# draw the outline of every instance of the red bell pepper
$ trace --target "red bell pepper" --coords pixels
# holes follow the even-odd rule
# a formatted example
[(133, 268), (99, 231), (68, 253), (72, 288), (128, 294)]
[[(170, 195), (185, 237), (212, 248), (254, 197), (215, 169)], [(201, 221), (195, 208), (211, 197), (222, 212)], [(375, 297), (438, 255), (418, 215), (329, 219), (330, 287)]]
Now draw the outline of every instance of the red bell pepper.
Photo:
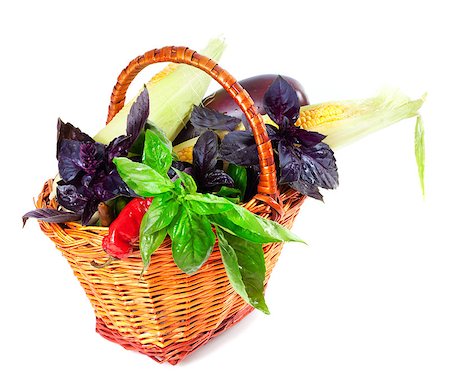
[(141, 222), (153, 199), (154, 198), (148, 198), (144, 199), (140, 198), (135, 198), (128, 203), (109, 227), (109, 234), (104, 237), (102, 244), (104, 250), (111, 256), (115, 258), (122, 259), (128, 257), (133, 250), (133, 244), (138, 241)]

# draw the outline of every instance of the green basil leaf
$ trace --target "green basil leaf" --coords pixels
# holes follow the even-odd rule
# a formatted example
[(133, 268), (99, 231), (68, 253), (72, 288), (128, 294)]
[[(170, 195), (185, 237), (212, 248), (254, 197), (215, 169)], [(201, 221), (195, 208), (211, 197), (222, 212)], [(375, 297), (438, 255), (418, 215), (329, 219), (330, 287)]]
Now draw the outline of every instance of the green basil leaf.
[(236, 292), (248, 303), (257, 309), (269, 315), (269, 311), (264, 298), (264, 283), (266, 270), (263, 250), (262, 245), (243, 240), (224, 231), (220, 227), (216, 227), (216, 231), (218, 239), (218, 243), (225, 269), (231, 284)]
[(205, 215), (216, 214), (231, 210), (233, 208), (233, 204), (228, 200), (224, 198), (218, 197), (212, 194), (188, 194), (185, 198), (187, 202), (190, 209), (194, 212), (200, 215)]
[(172, 169), (176, 172), (176, 173), (181, 181), (185, 189), (188, 193), (196, 193), (197, 189), (197, 186), (192, 176), (186, 173), (175, 168)]
[(142, 159), (142, 162), (146, 165), (152, 168), (158, 172), (162, 175), (166, 175), (172, 163), (172, 157), (171, 152), (154, 131), (148, 129), (145, 133), (145, 140)]
[(146, 165), (132, 161), (126, 158), (120, 157), (113, 160), (121, 177), (126, 184), (137, 194), (144, 197), (151, 197), (166, 192), (172, 189), (174, 185), (167, 175), (163, 176), (153, 169)]
[(140, 239), (140, 249), (141, 257), (144, 265), (143, 272), (149, 267), (150, 263), (151, 255), (157, 250), (164, 240), (167, 234), (167, 228), (163, 228), (153, 233), (147, 234), (142, 234), (141, 232)]
[(220, 227), (228, 232), (241, 238), (245, 240), (250, 241), (256, 243), (268, 243), (266, 237), (262, 236), (255, 232), (247, 228), (239, 226), (229, 219), (227, 215), (222, 213), (220, 214), (213, 214), (208, 216), (208, 217), (212, 223), (220, 225)]
[(154, 198), (148, 210), (143, 217), (140, 228), (140, 235), (149, 235), (169, 225), (177, 214), (179, 209), (179, 202), (173, 198), (173, 194), (168, 192)]
[(129, 154), (136, 155), (142, 155), (144, 150), (145, 132), (149, 130), (155, 133), (159, 138), (164, 145), (168, 148), (171, 153), (172, 151), (172, 143), (167, 138), (164, 132), (153, 124), (147, 121), (143, 129), (129, 150)]
[(234, 165), (236, 164), (229, 164), (227, 171), (227, 174), (233, 179), (235, 188), (237, 188), (240, 192), (240, 196), (242, 202), (243, 199), (246, 191), (247, 185), (247, 171), (245, 167)]
[(305, 242), (289, 230), (277, 223), (263, 218), (252, 213), (243, 207), (232, 203), (229, 203), (232, 205), (232, 209), (226, 212), (209, 215), (209, 219), (214, 223), (218, 224), (229, 232), (246, 240), (257, 243), (281, 242), (286, 241), (294, 241), (304, 243)]
[(150, 122), (151, 123), (147, 122), (145, 128), (149, 131), (153, 132), (169, 150), (171, 154), (173, 149), (172, 143), (167, 137), (164, 131), (157, 127), (154, 123)]
[(220, 197), (223, 197), (232, 202), (237, 204), (241, 202), (241, 193), (239, 189), (222, 186), (219, 191), (214, 194)]
[(206, 217), (192, 212), (183, 206), (181, 206), (178, 214), (168, 228), (168, 232), (172, 240), (172, 252), (175, 263), (181, 270), (187, 274), (191, 274), (197, 271), (209, 257), (212, 251), (216, 239), (211, 227), (210, 223)]
[(185, 194), (185, 189), (182, 183), (182, 180), (180, 179), (176, 179), (174, 183), (174, 187), (173, 192), (178, 196), (184, 196)]

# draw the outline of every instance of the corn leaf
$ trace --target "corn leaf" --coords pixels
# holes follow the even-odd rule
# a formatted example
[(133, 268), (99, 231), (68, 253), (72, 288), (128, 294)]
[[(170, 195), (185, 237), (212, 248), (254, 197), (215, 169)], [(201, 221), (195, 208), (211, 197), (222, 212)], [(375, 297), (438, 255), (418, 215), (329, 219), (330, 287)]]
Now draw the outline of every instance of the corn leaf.
[(420, 181), (422, 191), (422, 195), (425, 196), (425, 184), (424, 180), (425, 164), (425, 151), (424, 132), (424, 128), (422, 119), (420, 115), (417, 116), (415, 131), (415, 151), (416, 161), (418, 169), (418, 173)]

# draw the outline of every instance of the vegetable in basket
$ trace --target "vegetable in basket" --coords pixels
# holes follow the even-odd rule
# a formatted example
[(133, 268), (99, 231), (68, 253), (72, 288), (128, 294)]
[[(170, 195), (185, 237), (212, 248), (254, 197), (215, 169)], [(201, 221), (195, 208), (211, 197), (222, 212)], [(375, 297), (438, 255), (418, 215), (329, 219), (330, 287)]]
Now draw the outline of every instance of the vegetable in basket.
[[(164, 47), (134, 59), (121, 74), (112, 95), (108, 121), (118, 112), (117, 119), (94, 139), (69, 124), (60, 123), (57, 150), (61, 177), (57, 199), (49, 196), (52, 184), (47, 182), (36, 204), (39, 209), (24, 215), (24, 222), (30, 217), (38, 217), (42, 229), (55, 243), (67, 258), (95, 309), (98, 332), (106, 338), (146, 354), (159, 362), (167, 361), (174, 364), (216, 335), (240, 320), (254, 308), (269, 313), (264, 298), (264, 286), (280, 253), (282, 244), (271, 242), (303, 241), (288, 230), (306, 195), (321, 198), (320, 188), (335, 188), (338, 183), (337, 167), (332, 148), (358, 136), (380, 128), (403, 118), (416, 116), (422, 102), (390, 95), (363, 101), (302, 106), (300, 88), (279, 77), (257, 97), (261, 103), (256, 107), (235, 79), (211, 60), (185, 47)], [(154, 105), (151, 94), (153, 116), (163, 119), (148, 120), (148, 100), (145, 96), (146, 90), (122, 110), (126, 89), (137, 73), (149, 64), (163, 61), (185, 63), (201, 69), (218, 81), (235, 99), (248, 119), (256, 140), (250, 134), (247, 122), (222, 105), (219, 111), (201, 105), (206, 82), (179, 78), (185, 66), (171, 65), (159, 75), (153, 85), (160, 85), (160, 96), (167, 96)], [(423, 180), (423, 127), (420, 118), (416, 127), (416, 154), (420, 175)], [(80, 219), (85, 223), (99, 204), (100, 225), (115, 212), (122, 210), (109, 228), (99, 226), (94, 215), (89, 221), (94, 227), (73, 223)], [(189, 116), (192, 105), (199, 105), (193, 108), (187, 130), (176, 139), (188, 139), (191, 149), (182, 141), (173, 149), (172, 141)], [(111, 257), (102, 265), (90, 260), (107, 258), (101, 250), (101, 240)], [(138, 130), (127, 130), (127, 120), (139, 122)], [(133, 252), (138, 240), (142, 262), (137, 261)], [(257, 110), (267, 114), (264, 118), (255, 114)], [(65, 202), (60, 190), (69, 197)], [(190, 159), (176, 158), (190, 154)], [(280, 223), (266, 219), (271, 216)], [(75, 188), (60, 188), (71, 185)]]
[(102, 245), (103, 249), (112, 257), (120, 259), (126, 258), (133, 252), (133, 246), (139, 239), (139, 232), (142, 219), (150, 206), (153, 198), (149, 198), (145, 199), (141, 198), (134, 198), (124, 207), (118, 216), (109, 227), (108, 235), (103, 238)]
[[(103, 248), (112, 258), (125, 259), (133, 250), (133, 245), (139, 241), (144, 272), (148, 267), (152, 256), (168, 234), (172, 240), (172, 252), (175, 263), (185, 274), (193, 274), (207, 261), (217, 238), (226, 271), (235, 290), (251, 305), (267, 313), (263, 292), (265, 268), (262, 244), (271, 242), (302, 241), (288, 230), (276, 223), (253, 214), (237, 204), (245, 198), (249, 186), (247, 168), (258, 170), (259, 162), (256, 143), (244, 117), (229, 108), (234, 104), (225, 98), (210, 100), (209, 106), (218, 106), (232, 113), (235, 117), (201, 106), (193, 106), (188, 127), (178, 138), (201, 134), (193, 139), (191, 164), (174, 160), (172, 144), (165, 133), (152, 124), (146, 124), (150, 112), (148, 91), (146, 86), (131, 106), (127, 116), (126, 133), (114, 138), (106, 147), (70, 124), (58, 120), (57, 159), (62, 181), (58, 183), (57, 198), (64, 211), (54, 210), (27, 213), (23, 218), (35, 217), (48, 221), (75, 220), (81, 217), (82, 224), (87, 224), (100, 205), (102, 209), (109, 208), (104, 202), (125, 196), (132, 198), (109, 227), (109, 234), (103, 238)], [(420, 101), (405, 101), (400, 107), (386, 111), (381, 116), (378, 110), (373, 108), (379, 101), (364, 104), (318, 105), (301, 109), (307, 99), (301, 86), (293, 80), (280, 77), (263, 76), (252, 78), (247, 82), (257, 97), (259, 111), (266, 114), (266, 130), (276, 150), (279, 181), (307, 196), (322, 200), (319, 188), (334, 189), (338, 184), (338, 174), (334, 153), (325, 140), (326, 136), (310, 129), (321, 126), (330, 130), (352, 119), (364, 126), (377, 129), (386, 118), (392, 121), (414, 114), (421, 105)], [(264, 94), (258, 93), (258, 82), (266, 86), (269, 79), (274, 79)], [(359, 135), (368, 129), (358, 129), (353, 135)], [(138, 137), (142, 137), (144, 142), (136, 147)], [(179, 155), (187, 148), (180, 148)], [(248, 268), (253, 265), (251, 276)], [(244, 127), (239, 125), (244, 119)]]
[[(163, 132), (154, 126), (145, 125), (149, 111), (149, 97), (146, 87), (132, 105), (128, 115), (126, 134), (115, 138), (108, 146), (98, 143), (74, 126), (58, 121), (57, 154), (60, 174), (63, 180), (58, 187), (58, 202), (67, 210), (71, 210), (87, 224), (101, 201), (121, 196), (139, 196), (126, 205), (109, 228), (109, 233), (103, 240), (103, 249), (114, 258), (124, 259), (133, 251), (133, 244), (139, 240), (144, 272), (149, 265), (152, 255), (168, 235), (172, 240), (173, 258), (178, 267), (187, 274), (195, 273), (208, 258), (217, 238), (224, 266), (234, 289), (252, 306), (268, 313), (263, 294), (265, 268), (262, 244), (277, 241), (302, 241), (286, 229), (271, 221), (258, 217), (234, 202), (244, 199), (247, 182), (246, 167), (258, 167), (258, 155), (252, 133), (248, 130), (236, 130), (241, 120), (207, 108), (194, 107), (190, 120), (192, 125), (203, 132), (193, 145), (192, 176), (173, 167), (177, 162), (173, 160), (171, 143)], [(307, 196), (323, 199), (318, 187), (332, 189), (338, 185), (338, 175), (333, 150), (322, 141), (327, 137), (317, 132), (303, 129), (297, 125), (307, 126), (308, 120), (300, 118), (300, 101), (297, 91), (283, 78), (278, 76), (263, 96), (263, 108), (270, 119), (266, 126), (270, 139), (277, 148), (280, 184), (285, 184)], [(142, 164), (125, 157), (145, 126), (145, 140), (142, 151)], [(236, 177), (236, 181), (219, 166), (218, 157), (229, 163), (230, 174)], [(43, 219), (50, 221), (63, 219), (53, 212)], [(226, 131), (219, 149), (219, 137), (214, 131)], [(169, 176), (169, 169), (179, 178), (174, 181)], [(249, 267), (253, 267), (250, 276)]]
[[(172, 182), (167, 173), (171, 167), (171, 151), (160, 138), (165, 136), (155, 128), (146, 131), (142, 164), (123, 157), (115, 158), (114, 162), (121, 177), (129, 187), (141, 197), (152, 197), (153, 201), (142, 219), (139, 239), (141, 255), (145, 271), (150, 264), (151, 256), (161, 244), (167, 235), (171, 237), (173, 259), (178, 267), (187, 274), (193, 274), (203, 265), (210, 255), (216, 241), (216, 236), (213, 231), (213, 226), (216, 231), (224, 262), (232, 284), (237, 292), (254, 307), (268, 313), (263, 294), (265, 273), (265, 267), (262, 243), (292, 241), (303, 242), (297, 236), (277, 223), (260, 217), (225, 198), (210, 194), (197, 192), (197, 185), (193, 177), (182, 171), (175, 170), (179, 178)], [(209, 152), (205, 151), (203, 164), (212, 169), (215, 164), (214, 156), (209, 158)], [(204, 147), (213, 149), (215, 140), (208, 142), (215, 134), (206, 134)], [(108, 244), (117, 228), (115, 222), (121, 221), (120, 216), (111, 226), (107, 241)], [(248, 271), (249, 266), (256, 269), (251, 275)]]
[[(267, 112), (264, 105), (264, 98), (265, 94), (269, 88), (278, 77), (278, 74), (263, 74), (245, 79), (239, 82), (243, 87), (251, 96), (259, 113), (265, 115)], [(205, 107), (225, 114), (229, 116), (236, 117), (242, 120), (243, 116), (243, 113), (229, 95), (222, 89), (203, 99), (203, 103)], [(301, 106), (309, 105), (309, 101), (302, 85), (296, 79), (283, 75), (283, 79), (294, 89)]]
[[(58, 201), (65, 208), (81, 214), (83, 223), (88, 223), (87, 210), (92, 217), (94, 206), (99, 204), (99, 199), (90, 197), (84, 202), (79, 198), (90, 189), (96, 194), (97, 185), (90, 187), (90, 181), (98, 184), (96, 178), (103, 178), (104, 168), (118, 174), (117, 185), (126, 187), (125, 196), (139, 196), (126, 205), (115, 221), (110, 225), (108, 234), (103, 240), (103, 247), (112, 257), (122, 259), (128, 257), (133, 249), (133, 244), (139, 240), (144, 272), (148, 268), (151, 256), (168, 234), (172, 240), (173, 258), (178, 267), (187, 274), (194, 274), (209, 257), (217, 238), (231, 283), (242, 297), (254, 307), (268, 313), (263, 294), (265, 273), (264, 255), (262, 248), (262, 243), (292, 241), (303, 242), (298, 237), (277, 223), (257, 216), (226, 198), (202, 192), (234, 185), (233, 179), (221, 169), (217, 168), (218, 160), (219, 139), (215, 133), (208, 131), (202, 135), (194, 148), (193, 176), (173, 168), (172, 146), (163, 132), (153, 126), (146, 126), (141, 164), (126, 158), (131, 147), (144, 127), (149, 110), (149, 100), (146, 87), (130, 109), (127, 121), (127, 134), (114, 139), (108, 147), (97, 143), (69, 124), (59, 130), (58, 148), (59, 168), (63, 181), (58, 188)], [(239, 183), (241, 198), (246, 185), (245, 176), (238, 167), (232, 167), (231, 171)], [(179, 178), (174, 181), (167, 175), (172, 167)], [(70, 197), (65, 189), (69, 184), (74, 187)], [(74, 185), (75, 179), (82, 182), (81, 189)], [(70, 146), (74, 150), (70, 153), (65, 149)], [(111, 160), (118, 170), (110, 166)], [(250, 273), (248, 267), (253, 267), (254, 271)], [(200, 184), (199, 190), (194, 177)], [(116, 154), (123, 157), (112, 157)]]

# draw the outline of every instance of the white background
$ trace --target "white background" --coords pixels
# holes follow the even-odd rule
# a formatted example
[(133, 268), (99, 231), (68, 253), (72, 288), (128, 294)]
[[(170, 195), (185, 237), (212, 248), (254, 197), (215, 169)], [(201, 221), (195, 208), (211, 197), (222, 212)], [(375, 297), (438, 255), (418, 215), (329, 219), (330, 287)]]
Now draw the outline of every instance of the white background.
[[(438, 1), (315, 2), (234, 2), (226, 0), (205, 3), (165, 1), (127, 2), (9, 2), (1, 9), (1, 178), (2, 247), (0, 324), (1, 382), (3, 386), (157, 385), (174, 386), (286, 385), (305, 386), (450, 386), (450, 256), (447, 244), (450, 218), (448, 173), (449, 105), (448, 13)], [(187, 45), (200, 51), (209, 39), (222, 33), (229, 44), (221, 64), (239, 79), (269, 71), (289, 75), (302, 81), (312, 103), (372, 96), (383, 85), (395, 86), (415, 98), (427, 90), (429, 97), (422, 110), (426, 130), (427, 152), (427, 198), (423, 202), (419, 188), (413, 150), (414, 120), (407, 120), (337, 152), (341, 183), (338, 191), (325, 193), (325, 204), (307, 199), (294, 229), (310, 246), (289, 245), (285, 248), (266, 291), (271, 316), (256, 312), (175, 367), (155, 362), (104, 340), (94, 332), (95, 322), (91, 307), (65, 260), (39, 230), (34, 220), (21, 230), (21, 215), (30, 209), (44, 181), (55, 173), (56, 118), (60, 117), (93, 134), (104, 125), (110, 92), (119, 72), (132, 58), (150, 49), (165, 45)], [(150, 69), (134, 84), (134, 90), (153, 74)]]

